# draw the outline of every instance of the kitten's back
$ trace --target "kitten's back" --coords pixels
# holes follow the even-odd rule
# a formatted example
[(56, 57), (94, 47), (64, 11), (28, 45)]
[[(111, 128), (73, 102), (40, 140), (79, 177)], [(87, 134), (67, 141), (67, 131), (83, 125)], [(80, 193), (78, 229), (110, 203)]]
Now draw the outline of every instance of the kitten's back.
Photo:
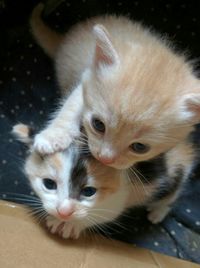
[(153, 51), (157, 51), (157, 54), (167, 53), (171, 53), (171, 50), (161, 42), (159, 38), (148, 29), (143, 27), (141, 24), (134, 22), (127, 18), (122, 16), (115, 16), (111, 15), (95, 17), (79, 23), (72, 27), (65, 36), (57, 33), (52, 30), (41, 20), (41, 15), (44, 5), (40, 4), (33, 10), (30, 22), (33, 34), (39, 44), (49, 56), (56, 60), (56, 66), (58, 81), (63, 90), (67, 87), (71, 87), (79, 82), (81, 78), (81, 75), (87, 67), (91, 66), (95, 48), (95, 37), (93, 33), (93, 29), (94, 25), (99, 24), (103, 25), (107, 30), (114, 46), (126, 65), (126, 60), (130, 61), (133, 55), (138, 54), (138, 47), (143, 47), (143, 50), (151, 56)]
[(92, 66), (95, 49), (96, 40), (93, 31), (94, 25), (103, 25), (108, 32), (113, 45), (120, 57), (123, 66), (130, 63), (133, 58), (140, 53), (139, 58), (144, 57), (146, 52), (151, 59), (152, 57), (152, 53), (160, 54), (164, 53), (171, 56), (172, 52), (167, 46), (162, 44), (167, 42), (161, 42), (159, 37), (152, 33), (148, 28), (144, 28), (141, 24), (134, 22), (123, 16), (118, 16), (109, 15), (103, 16), (95, 17), (75, 25), (71, 29), (66, 35), (56, 57), (56, 65), (58, 80), (62, 89), (67, 86), (71, 87), (80, 82), (81, 76), (85, 69)]

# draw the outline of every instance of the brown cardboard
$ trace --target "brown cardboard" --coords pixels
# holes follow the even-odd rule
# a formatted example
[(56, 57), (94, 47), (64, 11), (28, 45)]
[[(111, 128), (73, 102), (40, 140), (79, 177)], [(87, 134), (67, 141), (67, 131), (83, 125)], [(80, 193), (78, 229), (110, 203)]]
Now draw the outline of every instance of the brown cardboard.
[(120, 268), (124, 267), (145, 268), (176, 268), (179, 266), (182, 268), (191, 268), (200, 267), (200, 265), (195, 264), (159, 254), (154, 252), (134, 247), (130, 245), (116, 241), (113, 241), (97, 236), (92, 237), (86, 236), (76, 241), (60, 239), (50, 234), (38, 224), (36, 220), (31, 217), (23, 206), (1, 201), (0, 204), (0, 267), (3, 268), (17, 267), (22, 268), (36, 267), (41, 268), (49, 268), (53, 267), (60, 268), (66, 267), (69, 268)]

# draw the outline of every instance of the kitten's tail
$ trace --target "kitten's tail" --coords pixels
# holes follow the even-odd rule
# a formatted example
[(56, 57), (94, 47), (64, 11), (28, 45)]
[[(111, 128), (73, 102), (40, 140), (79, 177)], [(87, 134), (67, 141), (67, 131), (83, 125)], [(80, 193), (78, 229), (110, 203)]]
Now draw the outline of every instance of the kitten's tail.
[(30, 22), (32, 32), (35, 38), (38, 43), (51, 58), (54, 58), (56, 53), (57, 49), (62, 41), (64, 36), (50, 29), (42, 20), (41, 15), (44, 8), (44, 4), (40, 3), (34, 8), (34, 9), (31, 15)]

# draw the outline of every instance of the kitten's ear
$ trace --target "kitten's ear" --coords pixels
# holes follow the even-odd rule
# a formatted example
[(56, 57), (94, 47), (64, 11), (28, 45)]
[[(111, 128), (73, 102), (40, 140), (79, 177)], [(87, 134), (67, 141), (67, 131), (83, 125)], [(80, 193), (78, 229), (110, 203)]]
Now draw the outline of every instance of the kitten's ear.
[(31, 137), (31, 128), (28, 126), (24, 124), (18, 124), (13, 127), (12, 132), (17, 138), (17, 139), (26, 144), (31, 147), (33, 140)]
[(119, 57), (113, 45), (108, 32), (107, 31), (104, 27), (103, 25), (98, 24), (93, 27), (93, 32), (96, 39), (96, 43), (94, 59), (94, 64), (96, 68), (98, 68), (103, 65), (106, 66), (111, 66), (116, 64), (119, 63)]
[(180, 101), (180, 105), (181, 105), (179, 112), (180, 112), (181, 119), (188, 121), (189, 121), (193, 124), (196, 124), (200, 122), (200, 93), (192, 93), (190, 94), (184, 95)]

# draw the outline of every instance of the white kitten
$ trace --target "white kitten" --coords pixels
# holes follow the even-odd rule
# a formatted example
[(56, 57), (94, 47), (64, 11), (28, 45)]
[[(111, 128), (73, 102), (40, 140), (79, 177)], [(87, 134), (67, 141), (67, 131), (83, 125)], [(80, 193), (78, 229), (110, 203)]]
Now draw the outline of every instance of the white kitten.
[[(177, 169), (168, 178), (165, 162), (165, 156), (160, 157), (151, 161), (140, 163), (135, 167), (126, 171), (117, 170), (102, 164), (86, 154), (87, 150), (71, 144), (67, 150), (51, 155), (41, 156), (37, 151), (32, 151), (26, 160), (25, 165), (25, 172), (33, 189), (41, 201), (43, 209), (48, 215), (46, 219), (46, 225), (52, 233), (56, 233), (65, 238), (78, 238), (81, 233), (88, 228), (93, 228), (102, 224), (114, 221), (125, 212), (127, 208), (143, 205), (147, 207), (149, 211), (148, 218), (152, 223), (157, 223), (163, 220), (171, 208), (171, 206), (178, 196), (182, 189), (187, 176), (183, 172), (186, 174), (187, 166)], [(18, 138), (32, 148), (32, 140), (29, 129), (26, 125), (20, 124), (15, 126), (13, 131)], [(176, 152), (174, 152), (174, 164), (179, 166), (176, 156)], [(189, 161), (190, 156), (182, 156)]]

